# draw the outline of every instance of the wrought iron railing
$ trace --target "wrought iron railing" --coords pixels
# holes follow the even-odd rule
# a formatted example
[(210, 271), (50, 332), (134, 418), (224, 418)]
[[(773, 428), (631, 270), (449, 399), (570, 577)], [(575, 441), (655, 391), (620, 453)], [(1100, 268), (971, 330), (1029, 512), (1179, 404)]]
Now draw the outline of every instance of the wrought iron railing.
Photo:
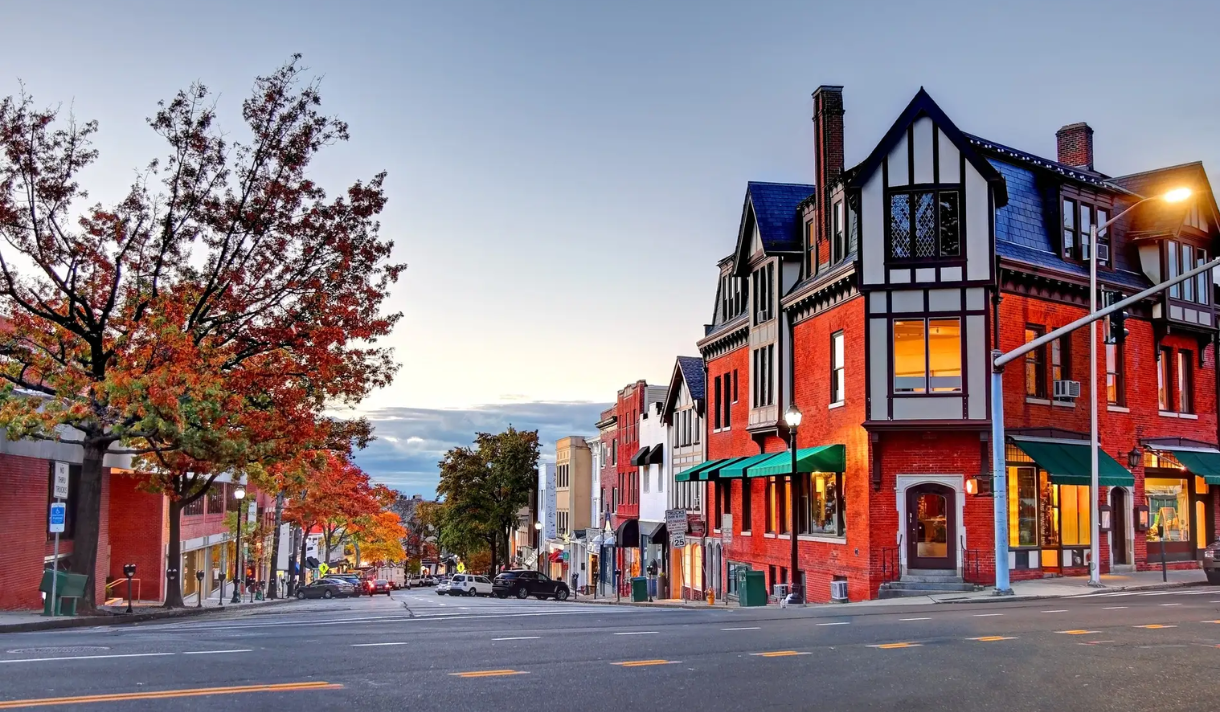
[(899, 545), (894, 547), (885, 547), (881, 549), (882, 567), (882, 583), (900, 580), (901, 575), (900, 564), (900, 557), (901, 539)]
[(966, 583), (983, 584), (981, 572), (982, 566), (982, 557), (983, 553), (981, 550), (964, 548), (964, 538), (963, 540), (963, 550), (962, 578)]

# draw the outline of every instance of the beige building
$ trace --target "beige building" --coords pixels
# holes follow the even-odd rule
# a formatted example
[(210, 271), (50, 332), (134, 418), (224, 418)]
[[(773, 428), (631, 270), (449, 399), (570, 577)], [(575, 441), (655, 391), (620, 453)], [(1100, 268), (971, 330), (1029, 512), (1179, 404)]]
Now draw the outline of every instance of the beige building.
[(578, 586), (584, 586), (586, 581), (587, 565), (583, 538), (587, 529), (592, 526), (591, 512), (592, 490), (592, 453), (584, 436), (569, 436), (558, 440), (556, 446), (556, 540), (554, 548), (557, 552), (561, 546), (567, 554), (566, 561), (552, 561), (551, 574), (570, 583), (574, 574), (578, 577)]

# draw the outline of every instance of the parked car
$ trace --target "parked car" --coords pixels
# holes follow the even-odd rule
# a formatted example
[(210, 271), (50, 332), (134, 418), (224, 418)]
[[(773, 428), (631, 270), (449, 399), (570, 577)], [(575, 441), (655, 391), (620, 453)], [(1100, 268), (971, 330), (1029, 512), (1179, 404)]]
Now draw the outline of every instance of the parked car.
[(449, 588), (450, 584), (446, 581), (442, 581), (436, 585), (435, 589), (436, 595), (445, 595), (449, 593)]
[(296, 595), (298, 599), (318, 598), (329, 599), (339, 597), (345, 597), (357, 595), (355, 586), (345, 580), (329, 578), (323, 578), (314, 581), (307, 585), (298, 589)]
[(475, 596), (484, 595), (491, 596), (493, 588), (491, 580), (484, 576), (468, 574), (458, 574), (453, 577), (449, 585), (449, 595), (460, 595)]
[(390, 596), (392, 591), (392, 587), (389, 581), (381, 579), (365, 580), (365, 592), (369, 595), (383, 594)]
[(553, 580), (541, 573), (529, 570), (514, 570), (503, 572), (497, 575), (493, 583), (493, 594), (502, 599), (511, 595), (523, 600), (531, 595), (538, 599), (553, 598), (558, 601), (565, 601), (570, 595), (570, 588), (561, 581)]
[(365, 588), (363, 580), (357, 574), (348, 574), (329, 574), (326, 578), (341, 580), (351, 584), (354, 588), (353, 596), (359, 596), (365, 593)]
[(1210, 544), (1203, 552), (1202, 568), (1206, 576), (1209, 583), (1215, 585), (1220, 585), (1220, 538)]
[(430, 574), (426, 574), (423, 578), (423, 586), (435, 586), (439, 583), (436, 577)]

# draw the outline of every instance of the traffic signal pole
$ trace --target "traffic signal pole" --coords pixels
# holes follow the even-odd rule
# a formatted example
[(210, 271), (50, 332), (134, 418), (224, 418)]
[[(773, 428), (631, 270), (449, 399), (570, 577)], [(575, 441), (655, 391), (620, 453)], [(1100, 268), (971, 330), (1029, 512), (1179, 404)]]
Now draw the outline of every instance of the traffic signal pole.
[[(1003, 372), (1006, 365), (1041, 347), (1077, 330), (1162, 292), (1177, 284), (1193, 279), (1220, 266), (1220, 257), (1183, 273), (1178, 276), (1108, 305), (1008, 352), (992, 351), (991, 402), (991, 424), (995, 545), (996, 580), (995, 591), (996, 595), (1012, 595), (1008, 567), (1009, 548), (1008, 541), (1008, 515), (1006, 475), (1003, 391)], [(1092, 538), (1097, 539), (1097, 522), (1094, 518)], [(1096, 391), (1096, 378), (1090, 385), (1091, 396)], [(1091, 496), (1096, 501), (1097, 493), (1095, 488)], [(1100, 564), (1095, 558), (1094, 565)]]

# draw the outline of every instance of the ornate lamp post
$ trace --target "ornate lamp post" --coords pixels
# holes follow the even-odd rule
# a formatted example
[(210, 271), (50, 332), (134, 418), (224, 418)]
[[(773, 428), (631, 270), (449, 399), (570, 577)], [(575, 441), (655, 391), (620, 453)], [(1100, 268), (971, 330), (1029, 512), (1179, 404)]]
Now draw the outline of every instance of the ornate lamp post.
[(797, 431), (802, 419), (802, 413), (793, 402), (785, 412), (784, 419), (788, 428), (791, 459), (789, 479), (790, 541), (790, 603), (803, 604), (804, 596), (800, 581), (798, 555), (797, 508), (799, 481), (797, 475)]
[(233, 585), (233, 593), (230, 603), (237, 604), (241, 602), (240, 589), (241, 574), (243, 566), (241, 544), (241, 532), (243, 521), (243, 516), (242, 506), (246, 493), (244, 485), (238, 484), (234, 490), (233, 495), (238, 504), (237, 519), (236, 549), (234, 560), (234, 572), (232, 577)]

